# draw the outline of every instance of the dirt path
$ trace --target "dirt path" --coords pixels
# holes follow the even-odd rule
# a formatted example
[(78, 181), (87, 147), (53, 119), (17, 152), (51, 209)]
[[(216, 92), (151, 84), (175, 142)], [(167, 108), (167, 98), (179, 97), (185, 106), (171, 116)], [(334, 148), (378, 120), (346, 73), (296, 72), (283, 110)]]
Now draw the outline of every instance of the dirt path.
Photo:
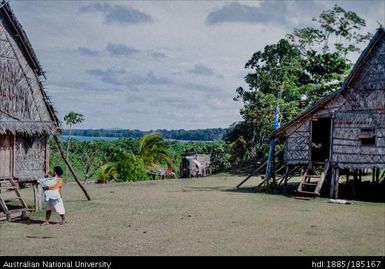
[[(329, 204), (325, 198), (308, 201), (298, 200), (279, 195), (270, 195), (250, 192), (247, 187), (255, 186), (256, 180), (250, 180), (242, 191), (235, 191), (234, 187), (244, 178), (224, 175), (195, 179), (179, 179), (103, 185), (89, 184), (85, 186), (94, 200), (87, 202), (76, 185), (68, 184), (64, 186), (64, 198), (69, 223), (63, 226), (53, 225), (42, 227), (38, 224), (44, 219), (44, 212), (29, 214), (31, 220), (21, 223), (1, 222), (0, 227), (0, 255), (317, 255), (385, 255), (385, 203), (355, 202), (351, 205)], [(51, 221), (59, 221), (59, 217), (55, 214)], [(31, 189), (25, 189), (26, 194), (32, 193)]]

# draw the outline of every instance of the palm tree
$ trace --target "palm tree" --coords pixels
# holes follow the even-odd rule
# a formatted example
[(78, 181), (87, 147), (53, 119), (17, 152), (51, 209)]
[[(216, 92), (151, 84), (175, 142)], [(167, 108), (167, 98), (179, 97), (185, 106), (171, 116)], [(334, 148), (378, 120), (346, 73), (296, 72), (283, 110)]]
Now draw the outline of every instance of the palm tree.
[(105, 183), (108, 181), (113, 180), (117, 178), (118, 174), (116, 167), (112, 164), (108, 163), (99, 168), (98, 180), (97, 183)]
[(159, 133), (151, 133), (142, 137), (140, 141), (139, 140), (139, 145), (138, 154), (144, 162), (147, 169), (154, 171), (159, 167), (157, 165), (166, 163), (169, 164), (171, 163), (171, 156), (168, 150), (168, 146), (166, 142), (163, 138)]
[[(85, 120), (84, 115), (79, 113), (73, 112), (69, 112), (68, 114), (64, 116), (64, 120), (67, 126), (68, 124), (69, 128), (69, 133), (67, 145), (66, 154), (66, 159), (68, 160), (70, 146), (70, 142), (72, 131), (72, 126), (79, 123), (83, 122)], [(67, 168), (66, 168), (64, 176), (65, 181), (66, 183), (66, 180)]]

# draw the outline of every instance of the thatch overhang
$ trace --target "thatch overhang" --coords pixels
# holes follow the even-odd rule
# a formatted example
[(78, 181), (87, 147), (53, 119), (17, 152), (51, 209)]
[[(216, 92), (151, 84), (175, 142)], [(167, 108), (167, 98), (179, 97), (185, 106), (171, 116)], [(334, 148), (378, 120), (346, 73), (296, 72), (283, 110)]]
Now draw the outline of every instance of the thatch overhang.
[(365, 62), (372, 50), (385, 34), (385, 28), (380, 27), (370, 41), (368, 45), (362, 53), (353, 67), (352, 71), (349, 74), (344, 81), (343, 85), (335, 92), (321, 99), (308, 109), (291, 120), (278, 129), (273, 131), (270, 136), (271, 139), (284, 139), (287, 134), (286, 132), (292, 125), (303, 122), (308, 119), (312, 115), (321, 109), (330, 101), (342, 94), (345, 90), (349, 88), (350, 84), (354, 79), (357, 75), (360, 68)]
[(60, 132), (52, 122), (34, 122), (36, 121), (31, 122), (31, 121), (27, 122), (23, 121), (17, 122), (12, 121), (12, 122), (1, 121), (0, 124), (0, 135), (8, 134), (12, 134), (14, 135), (18, 134), (22, 134), (30, 136), (41, 135), (49, 135), (54, 134), (58, 132)]

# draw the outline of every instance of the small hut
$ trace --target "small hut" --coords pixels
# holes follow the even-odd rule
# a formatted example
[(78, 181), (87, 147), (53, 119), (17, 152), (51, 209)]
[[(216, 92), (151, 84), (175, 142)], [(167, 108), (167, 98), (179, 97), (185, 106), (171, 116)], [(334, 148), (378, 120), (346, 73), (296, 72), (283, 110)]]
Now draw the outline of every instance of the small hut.
[(48, 167), (48, 140), (50, 135), (59, 132), (59, 122), (51, 103), (43, 88), (42, 81), (44, 74), (30, 43), (20, 24), (13, 13), (8, 3), (1, 1), (0, 6), (0, 94), (1, 99), (0, 106), (0, 185), (1, 189), (0, 198), (0, 217), (5, 215), (10, 216), (11, 211), (6, 204), (7, 200), (6, 195), (10, 192), (15, 192), (16, 198), (21, 203), (23, 210), (27, 210), (27, 206), (18, 191), (18, 182), (27, 181), (35, 177), (40, 177), (47, 173)]
[(208, 154), (199, 154), (194, 152), (192, 153), (186, 153), (182, 154), (182, 158), (180, 166), (180, 176), (183, 178), (194, 177), (203, 176), (203, 177), (211, 174), (210, 163), (210, 155)]
[[(345, 80), (340, 90), (322, 99), (312, 107), (275, 131), (272, 137), (281, 141), (285, 141), (284, 163), (288, 166), (301, 165), (307, 167), (302, 180), (298, 187), (297, 191), (306, 194), (319, 195), (323, 182), (326, 178), (329, 183), (330, 198), (337, 198), (340, 172), (358, 174), (361, 169), (372, 169), (378, 180), (379, 168), (385, 168), (385, 30), (381, 27), (377, 31)], [(322, 166), (321, 173), (317, 174), (312, 172), (314, 165)]]

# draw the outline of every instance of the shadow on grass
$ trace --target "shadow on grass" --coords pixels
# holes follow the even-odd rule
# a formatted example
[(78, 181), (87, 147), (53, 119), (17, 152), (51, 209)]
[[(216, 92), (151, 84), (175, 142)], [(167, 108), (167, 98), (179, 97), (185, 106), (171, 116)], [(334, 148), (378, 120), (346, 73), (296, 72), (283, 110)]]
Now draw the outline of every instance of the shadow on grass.
[[(16, 223), (28, 225), (40, 225), (45, 222), (43, 221), (45, 220), (36, 220), (29, 218), (26, 219), (13, 221)], [(49, 221), (50, 225), (60, 225), (60, 222), (53, 221)]]
[[(377, 183), (367, 182), (357, 182), (355, 186), (355, 194), (353, 194), (353, 187), (352, 182), (348, 183), (339, 183), (339, 199), (343, 199), (350, 200), (368, 202), (374, 202), (385, 203), (385, 182)], [(302, 195), (295, 192), (298, 186), (299, 182), (288, 182), (287, 189), (286, 193), (283, 192), (283, 185), (281, 185), (268, 191), (263, 187), (257, 188), (257, 183), (255, 187), (243, 187), (237, 188), (235, 187), (231, 189), (223, 190), (221, 191), (227, 191), (243, 193), (255, 193), (259, 192), (274, 195), (281, 195), (281, 196), (302, 198), (307, 197), (311, 197), (313, 196)], [(321, 198), (329, 198), (330, 186), (327, 182), (322, 186), (321, 193)]]
[(265, 193), (273, 195), (279, 195), (289, 197), (293, 197), (291, 196), (295, 195), (295, 190), (297, 189), (298, 183), (288, 183), (287, 189), (287, 193), (285, 195), (283, 192), (283, 187), (282, 185), (275, 188), (269, 191), (265, 191), (267, 190), (263, 187), (264, 186), (258, 187), (259, 182), (255, 186), (249, 187), (251, 186), (246, 187), (242, 187), (242, 186), (238, 188), (235, 187), (230, 189), (222, 190), (223, 191), (229, 192), (248, 193)]
[(26, 236), (26, 238), (39, 239), (51, 239), (56, 237), (48, 236)]
[(236, 188), (236, 187), (229, 189), (221, 190), (225, 192), (229, 192), (246, 193), (256, 193), (258, 192), (258, 188), (256, 186), (254, 187), (244, 187)]
[(186, 192), (203, 191), (220, 191), (227, 187), (225, 186), (209, 187), (200, 187), (186, 186), (182, 191), (182, 192)]

